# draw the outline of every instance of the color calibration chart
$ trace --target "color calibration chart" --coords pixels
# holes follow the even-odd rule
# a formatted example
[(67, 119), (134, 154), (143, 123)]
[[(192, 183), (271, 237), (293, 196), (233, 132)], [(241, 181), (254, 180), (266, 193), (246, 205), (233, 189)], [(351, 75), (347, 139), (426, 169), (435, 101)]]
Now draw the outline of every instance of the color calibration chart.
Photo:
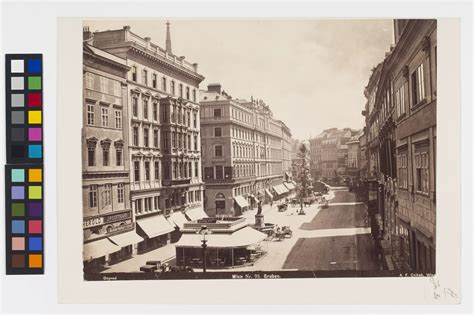
[(6, 124), (7, 164), (5, 168), (5, 187), (6, 249), (6, 274), (44, 274), (44, 221), (43, 208), (44, 204), (43, 183), (43, 130), (42, 117), (43, 109), (42, 54), (6, 54)]

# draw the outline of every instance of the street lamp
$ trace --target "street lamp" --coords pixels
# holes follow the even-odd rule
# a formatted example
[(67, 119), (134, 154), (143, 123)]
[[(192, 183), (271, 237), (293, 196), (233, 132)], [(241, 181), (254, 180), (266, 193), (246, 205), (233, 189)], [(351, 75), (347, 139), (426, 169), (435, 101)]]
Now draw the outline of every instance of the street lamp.
[(196, 233), (199, 234), (201, 239), (203, 252), (203, 272), (206, 272), (206, 264), (207, 256), (206, 258), (207, 241), (206, 236), (210, 234), (211, 234), (211, 232), (207, 227), (207, 225), (202, 225), (200, 230)]

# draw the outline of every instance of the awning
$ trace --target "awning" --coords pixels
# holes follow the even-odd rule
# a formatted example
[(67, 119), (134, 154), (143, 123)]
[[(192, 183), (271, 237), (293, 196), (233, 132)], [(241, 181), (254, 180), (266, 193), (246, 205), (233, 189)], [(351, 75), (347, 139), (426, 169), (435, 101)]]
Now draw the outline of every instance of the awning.
[(181, 229), (183, 228), (184, 224), (185, 223), (189, 222), (181, 211), (176, 211), (178, 212), (173, 212), (168, 219), (169, 222), (173, 224), (174, 224)]
[(156, 215), (142, 219), (137, 219), (137, 224), (139, 225), (149, 238), (151, 238), (169, 233), (174, 231), (174, 227), (169, 223), (163, 215)]
[(265, 193), (271, 198), (274, 198), (273, 194), (268, 190), (270, 189), (265, 189)]
[(199, 208), (194, 208), (186, 211), (186, 215), (191, 221), (195, 221), (203, 218), (207, 218), (208, 216), (204, 211), (202, 207), (197, 207)]
[[(247, 226), (231, 234), (229, 233), (216, 233), (207, 235), (207, 243), (208, 247), (219, 248), (225, 248), (246, 247), (250, 245), (255, 244), (265, 239), (267, 235), (252, 228)], [(177, 247), (190, 247), (201, 248), (202, 245), (201, 236), (195, 233), (184, 233), (181, 237), (179, 241), (174, 245)]]
[(288, 192), (288, 188), (287, 190), (286, 187), (282, 184), (280, 184), (275, 186), (272, 188), (276, 191), (277, 195), (281, 195)]
[(281, 185), (278, 185), (280, 189), (282, 192), (283, 193), (288, 193), (289, 191), (289, 189), (283, 184), (279, 184)]
[(287, 182), (283, 183), (285, 187), (289, 190), (291, 190), (295, 189), (295, 186), (290, 182)]
[(247, 200), (242, 196), (237, 196), (235, 197), (234, 198), (235, 202), (237, 203), (240, 208), (248, 207), (249, 206)]
[(137, 235), (135, 231), (130, 231), (128, 232), (116, 235), (109, 237), (109, 241), (110, 240), (117, 245), (121, 247), (123, 247), (128, 246), (132, 244), (136, 244), (144, 240), (143, 239), (143, 238), (138, 235)]
[(83, 247), (83, 260), (85, 261), (101, 257), (121, 250), (121, 247), (114, 244), (106, 238), (84, 244)]

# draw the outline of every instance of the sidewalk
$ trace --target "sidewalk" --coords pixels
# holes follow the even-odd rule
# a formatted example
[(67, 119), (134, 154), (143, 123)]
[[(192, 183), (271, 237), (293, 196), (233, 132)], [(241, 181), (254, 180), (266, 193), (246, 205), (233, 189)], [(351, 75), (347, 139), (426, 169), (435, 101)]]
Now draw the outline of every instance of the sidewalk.
[(162, 262), (166, 262), (171, 260), (175, 258), (176, 254), (175, 247), (174, 243), (172, 243), (148, 252), (146, 253), (137, 255), (129, 259), (110, 266), (110, 268), (101, 273), (120, 272), (139, 272), (140, 267), (146, 264), (146, 261), (153, 260), (158, 260)]

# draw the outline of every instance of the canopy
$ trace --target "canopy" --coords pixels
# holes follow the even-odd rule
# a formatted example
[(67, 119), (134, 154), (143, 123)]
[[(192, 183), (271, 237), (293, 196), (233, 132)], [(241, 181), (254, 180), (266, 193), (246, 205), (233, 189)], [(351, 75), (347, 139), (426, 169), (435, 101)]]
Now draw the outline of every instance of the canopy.
[(137, 235), (135, 231), (128, 231), (130, 232), (123, 233), (109, 237), (109, 241), (110, 240), (117, 245), (121, 247), (123, 247), (128, 246), (132, 244), (136, 244), (144, 240), (143, 239), (143, 238), (138, 235)]
[(207, 218), (208, 217), (206, 213), (204, 211), (202, 207), (200, 207), (196, 208), (190, 209), (186, 211), (186, 215), (191, 221), (195, 221), (203, 218)]
[(293, 183), (289, 182), (284, 182), (286, 183), (283, 183), (288, 190), (292, 190), (296, 188), (295, 187)]
[(248, 207), (249, 206), (247, 200), (242, 196), (237, 196), (235, 197), (234, 198), (235, 202), (237, 203), (240, 208)]
[[(207, 235), (206, 237), (208, 241), (207, 242), (208, 247), (219, 248), (225, 248), (246, 247), (253, 244), (257, 243), (265, 239), (267, 235), (252, 228), (247, 226), (231, 234), (229, 233), (216, 233)], [(201, 235), (194, 233), (184, 233), (181, 237), (179, 241), (174, 245), (177, 247), (194, 247), (199, 248), (202, 246)]]
[(93, 259), (107, 255), (121, 250), (121, 247), (114, 244), (106, 238), (84, 244), (83, 247), (83, 260), (85, 261)]
[(268, 190), (270, 189), (265, 189), (266, 194), (271, 198), (274, 198), (273, 194)]
[(281, 195), (288, 192), (288, 189), (282, 184), (280, 184), (275, 186), (272, 188), (276, 191), (277, 195)]
[(155, 215), (149, 217), (137, 220), (138, 225), (139, 225), (149, 238), (151, 238), (169, 233), (174, 231), (174, 227), (169, 223), (163, 215)]
[(183, 213), (179, 211), (175, 212), (173, 212), (168, 219), (169, 222), (174, 224), (181, 229), (183, 228), (184, 224), (185, 223), (189, 222)]

